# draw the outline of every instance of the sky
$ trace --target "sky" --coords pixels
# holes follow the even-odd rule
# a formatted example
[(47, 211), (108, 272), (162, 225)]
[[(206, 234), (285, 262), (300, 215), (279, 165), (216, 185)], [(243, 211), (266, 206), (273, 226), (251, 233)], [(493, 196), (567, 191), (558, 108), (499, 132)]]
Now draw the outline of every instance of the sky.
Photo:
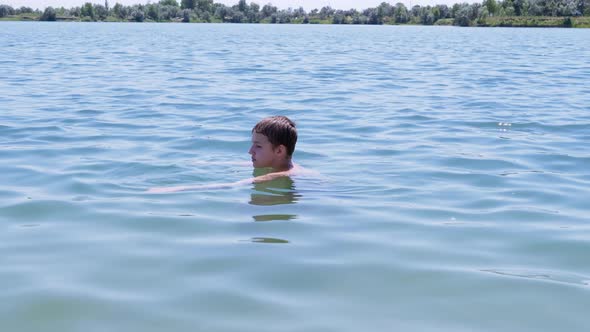
[[(372, 7), (376, 7), (383, 2), (387, 2), (393, 5), (398, 2), (402, 2), (408, 7), (415, 5), (428, 5), (445, 4), (450, 5), (461, 2), (480, 2), (482, 1), (444, 0), (364, 0), (360, 1), (356, 0), (297, 0), (247, 0), (248, 3), (255, 2), (262, 6), (268, 3), (270, 3), (280, 9), (295, 8), (303, 7), (306, 11), (310, 11), (315, 8), (319, 9), (325, 6), (330, 6), (335, 9), (364, 9)], [(34, 9), (38, 8), (43, 9), (49, 6), (58, 7), (64, 7), (68, 8), (82, 5), (86, 2), (104, 4), (104, 0), (0, 0), (0, 4), (4, 4), (16, 7), (26, 6)], [(108, 0), (111, 6), (118, 2), (124, 5), (130, 5), (142, 3), (144, 4), (151, 1), (146, 0)], [(222, 3), (230, 6), (237, 4), (239, 0), (213, 0), (217, 3)], [(152, 4), (160, 0), (151, 0)]]

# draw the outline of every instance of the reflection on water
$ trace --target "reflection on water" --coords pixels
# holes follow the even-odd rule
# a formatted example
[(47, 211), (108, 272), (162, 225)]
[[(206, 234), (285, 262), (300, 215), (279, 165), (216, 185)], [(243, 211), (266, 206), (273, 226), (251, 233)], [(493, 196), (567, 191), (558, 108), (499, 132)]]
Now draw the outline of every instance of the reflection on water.
[[(299, 200), (300, 196), (295, 190), (294, 183), (290, 177), (286, 176), (272, 180), (254, 184), (251, 196), (250, 204), (257, 205), (270, 205), (293, 204)], [(256, 171), (254, 176), (259, 176)]]
[[(285, 176), (272, 180), (254, 184), (249, 204), (260, 206), (271, 206), (295, 204), (300, 198), (302, 196), (296, 191), (293, 180), (289, 176)], [(268, 213), (253, 216), (255, 221), (291, 220), (297, 218), (297, 215), (293, 214), (278, 213), (277, 209), (274, 209)], [(254, 172), (254, 176), (259, 176), (269, 172), (264, 170), (256, 169)]]
[(276, 238), (262, 237), (255, 237), (251, 239), (252, 242), (261, 243), (271, 243), (275, 244), (282, 243), (289, 243), (289, 241), (281, 239)]
[(254, 215), (253, 217), (255, 221), (262, 222), (277, 220), (289, 220), (294, 219), (298, 216), (291, 214), (266, 214), (262, 215)]

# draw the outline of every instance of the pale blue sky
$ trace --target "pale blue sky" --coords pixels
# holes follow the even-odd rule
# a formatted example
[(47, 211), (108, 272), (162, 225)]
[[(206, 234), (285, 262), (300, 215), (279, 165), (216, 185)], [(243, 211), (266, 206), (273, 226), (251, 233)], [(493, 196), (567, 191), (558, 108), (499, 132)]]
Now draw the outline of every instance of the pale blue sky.
[[(336, 9), (348, 9), (352, 8), (361, 9), (378, 6), (384, 0), (364, 0), (362, 1), (348, 0), (265, 0), (258, 1), (254, 0), (247, 3), (253, 2), (257, 3), (261, 6), (270, 2), (280, 9), (285, 9), (289, 7), (295, 8), (302, 7), (308, 11), (326, 6), (330, 6)], [(0, 0), (0, 4), (6, 4), (15, 7), (25, 6), (42, 9), (48, 6), (59, 7), (63, 6), (67, 8), (81, 5), (86, 2), (97, 3), (103, 4), (105, 0)], [(393, 5), (398, 2), (402, 2), (409, 7), (416, 5), (452, 4), (460, 2), (474, 2), (476, 1), (444, 0), (392, 0), (387, 2)], [(148, 2), (148, 0), (109, 0), (111, 6), (118, 2), (125, 5), (129, 5)], [(239, 0), (214, 0), (214, 2), (229, 5), (237, 4)], [(160, 0), (153, 0), (150, 2), (157, 2)]]

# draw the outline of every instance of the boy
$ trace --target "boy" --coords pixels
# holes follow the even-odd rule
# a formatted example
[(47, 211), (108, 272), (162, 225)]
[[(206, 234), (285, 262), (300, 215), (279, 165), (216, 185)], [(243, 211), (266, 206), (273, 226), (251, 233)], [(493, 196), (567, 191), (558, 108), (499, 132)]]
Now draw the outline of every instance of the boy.
[(161, 188), (152, 188), (147, 191), (151, 193), (161, 193), (172, 192), (195, 189), (205, 189), (220, 188), (250, 183), (257, 183), (272, 180), (281, 177), (290, 176), (302, 169), (292, 162), (292, 156), (297, 140), (297, 133), (295, 123), (285, 116), (272, 116), (263, 119), (255, 125), (252, 131), (252, 144), (248, 152), (251, 156), (252, 164), (255, 169), (269, 172), (265, 174), (233, 183), (227, 183), (207, 185), (188, 186), (184, 186)]
[(271, 172), (265, 175), (254, 178), (253, 182), (263, 181), (278, 177), (291, 175), (298, 168), (292, 161), (292, 155), (294, 151), (297, 140), (296, 124), (284, 116), (272, 116), (264, 119), (257, 123), (252, 130), (252, 144), (249, 153), (252, 157), (252, 163), (255, 168), (271, 168)]

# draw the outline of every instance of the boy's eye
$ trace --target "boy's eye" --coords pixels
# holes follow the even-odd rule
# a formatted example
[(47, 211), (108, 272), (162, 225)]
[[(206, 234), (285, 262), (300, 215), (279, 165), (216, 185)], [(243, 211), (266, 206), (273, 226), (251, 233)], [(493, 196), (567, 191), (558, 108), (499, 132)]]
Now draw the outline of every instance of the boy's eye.
[(261, 146), (259, 145), (255, 146), (258, 148), (261, 148)]

